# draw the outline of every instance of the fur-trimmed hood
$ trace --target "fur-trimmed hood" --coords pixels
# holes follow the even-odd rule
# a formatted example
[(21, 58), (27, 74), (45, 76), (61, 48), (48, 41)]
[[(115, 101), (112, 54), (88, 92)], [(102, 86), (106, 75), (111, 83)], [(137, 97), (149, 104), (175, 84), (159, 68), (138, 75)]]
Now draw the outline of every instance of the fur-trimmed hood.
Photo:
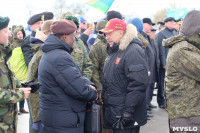
[(120, 42), (119, 49), (120, 50), (122, 51), (126, 49), (133, 39), (137, 38), (137, 34), (138, 34), (137, 30), (135, 26), (131, 24), (128, 24), (127, 27), (127, 29), (125, 33)]

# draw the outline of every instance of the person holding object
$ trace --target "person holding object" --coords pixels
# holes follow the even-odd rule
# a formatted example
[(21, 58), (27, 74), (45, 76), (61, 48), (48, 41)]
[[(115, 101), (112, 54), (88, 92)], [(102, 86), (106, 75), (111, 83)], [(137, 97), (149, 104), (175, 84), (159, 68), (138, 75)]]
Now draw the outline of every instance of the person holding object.
[(17, 83), (12, 73), (9, 68), (7, 63), (5, 59), (8, 53), (7, 52), (8, 47), (6, 47), (8, 43), (8, 24), (10, 19), (7, 17), (0, 17), (0, 69), (1, 73), (0, 78), (0, 113), (1, 117), (0, 122), (0, 131), (3, 132), (8, 133), (6, 132), (12, 133), (16, 133), (17, 131), (17, 116), (18, 112), (17, 107), (17, 102), (18, 102), (24, 99), (28, 98), (31, 90), (31, 88), (18, 88), (16, 87), (21, 87), (18, 81)]
[(41, 121), (43, 125), (42, 133), (84, 133), (84, 125), (86, 106), (87, 102), (94, 101), (97, 97), (97, 92), (95, 87), (93, 83), (88, 80), (87, 78), (83, 77), (77, 65), (74, 61), (70, 55), (73, 49), (75, 40), (75, 33), (77, 26), (72, 21), (66, 20), (60, 20), (54, 22), (51, 26), (51, 32), (48, 36), (41, 48), (44, 53), (40, 61), (38, 71), (38, 80), (43, 85), (39, 88), (40, 104), (40, 111)]
[(116, 18), (109, 20), (105, 28), (100, 30), (106, 34), (106, 39), (108, 44), (107, 48), (108, 56), (105, 63), (103, 73), (103, 81), (102, 98), (103, 102), (104, 124), (104, 128), (113, 129), (113, 133), (139, 133), (140, 127), (141, 126), (147, 123), (147, 117), (145, 93), (147, 85), (146, 84), (148, 77), (148, 67), (145, 58), (145, 54), (141, 47), (142, 43), (137, 37), (137, 30), (135, 26), (131, 24), (127, 24), (122, 20)]

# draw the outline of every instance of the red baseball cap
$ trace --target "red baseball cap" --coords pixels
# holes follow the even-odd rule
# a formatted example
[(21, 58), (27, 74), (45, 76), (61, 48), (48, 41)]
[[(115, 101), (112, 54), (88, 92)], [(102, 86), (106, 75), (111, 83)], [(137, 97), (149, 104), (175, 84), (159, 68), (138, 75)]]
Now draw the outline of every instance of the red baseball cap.
[(110, 20), (107, 22), (107, 23), (105, 28), (99, 31), (106, 33), (110, 33), (116, 30), (126, 30), (127, 29), (127, 25), (124, 21), (120, 19), (115, 18)]

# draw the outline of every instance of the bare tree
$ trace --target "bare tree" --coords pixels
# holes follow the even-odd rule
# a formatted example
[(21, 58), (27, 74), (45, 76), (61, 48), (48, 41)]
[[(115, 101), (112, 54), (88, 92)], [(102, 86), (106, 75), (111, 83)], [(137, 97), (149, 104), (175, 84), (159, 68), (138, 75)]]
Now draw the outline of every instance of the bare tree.
[(73, 2), (69, 0), (56, 0), (54, 5), (53, 8), (54, 15), (55, 17), (53, 18), (58, 19), (59, 19), (63, 13), (67, 12), (68, 11), (75, 15), (76, 14), (78, 14), (84, 16), (84, 12), (85, 14), (88, 9), (88, 7), (86, 5), (79, 3), (73, 1)]
[(160, 10), (155, 13), (153, 20), (153, 22), (164, 21), (164, 20), (167, 16), (167, 12), (169, 8), (164, 8)]
[(153, 22), (164, 21), (164, 20), (167, 16), (168, 9), (173, 8), (184, 8), (179, 6), (179, 7), (175, 4), (177, 3), (170, 3), (169, 6), (162, 9), (156, 12), (153, 19)]
[(29, 19), (32, 15), (32, 12), (34, 8), (32, 5), (31, 0), (27, 0), (26, 7), (28, 10), (28, 17)]

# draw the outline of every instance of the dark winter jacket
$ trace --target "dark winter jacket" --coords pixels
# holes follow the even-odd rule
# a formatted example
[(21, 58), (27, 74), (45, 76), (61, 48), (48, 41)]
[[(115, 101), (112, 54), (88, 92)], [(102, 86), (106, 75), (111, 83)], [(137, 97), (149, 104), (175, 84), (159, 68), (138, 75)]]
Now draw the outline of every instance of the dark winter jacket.
[(151, 41), (149, 35), (148, 35), (144, 32), (142, 32), (142, 34), (144, 37), (148, 42), (148, 44), (145, 50), (147, 62), (148, 64), (149, 70), (151, 74), (150, 73), (150, 78), (149, 82), (150, 84), (155, 82), (155, 56), (153, 52), (153, 47), (152, 49)]
[(156, 41), (151, 39), (151, 44), (155, 57), (155, 81), (158, 82), (159, 82), (159, 75), (160, 65), (159, 52), (158, 46), (156, 42), (154, 42)]
[(159, 55), (161, 68), (162, 67), (166, 66), (166, 60), (168, 52), (169, 49), (162, 46), (162, 43), (163, 39), (167, 39), (173, 36), (176, 36), (178, 34), (174, 29), (170, 30), (169, 28), (165, 27), (165, 29), (159, 32), (156, 36), (156, 42), (158, 46), (159, 50)]
[(113, 124), (118, 121), (117, 117), (122, 116), (123, 112), (128, 112), (134, 114), (134, 122), (126, 128), (131, 128), (142, 125), (146, 124), (147, 120), (146, 107), (146, 103), (145, 92), (147, 87), (146, 84), (148, 76), (148, 67), (145, 58), (145, 54), (141, 47), (142, 43), (137, 37), (137, 32), (136, 28), (132, 24), (128, 24), (126, 33), (121, 40), (119, 45), (114, 44), (112, 48), (108, 48), (108, 53), (109, 55), (105, 62), (103, 74), (103, 85), (102, 96), (103, 100), (104, 118), (104, 127), (114, 129)]
[(40, 108), (41, 120), (44, 127), (43, 133), (83, 133), (84, 117), (86, 109), (86, 104), (88, 101), (92, 101), (96, 99), (97, 94), (96, 90), (94, 90), (89, 86), (94, 84), (87, 79), (83, 77), (78, 67), (72, 58), (70, 54), (73, 50), (72, 47), (63, 41), (51, 34), (47, 38), (41, 48), (44, 53), (40, 61), (38, 72), (38, 80), (42, 85), (39, 90), (40, 102)]
[(36, 32), (32, 31), (31, 35), (26, 36), (22, 42), (22, 44), (21, 48), (24, 55), (25, 62), (28, 67), (28, 65), (33, 56), (33, 53), (31, 49), (30, 43), (30, 39), (31, 37), (35, 37)]
[(83, 42), (88, 53), (90, 52), (90, 47), (87, 43), (87, 41), (89, 37), (89, 36), (83, 33), (83, 34), (80, 35), (80, 38)]

